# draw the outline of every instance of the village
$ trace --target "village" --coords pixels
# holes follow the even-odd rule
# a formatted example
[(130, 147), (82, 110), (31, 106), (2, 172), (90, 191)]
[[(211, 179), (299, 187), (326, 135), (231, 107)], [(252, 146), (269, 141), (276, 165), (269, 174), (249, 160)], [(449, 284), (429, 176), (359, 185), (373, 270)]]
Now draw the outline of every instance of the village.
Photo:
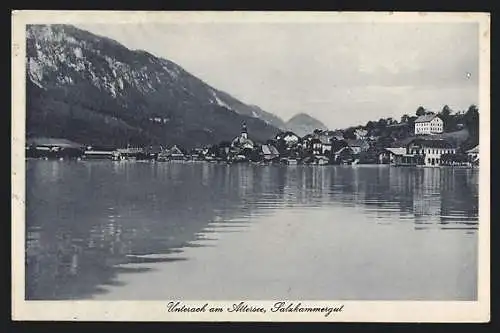
[[(366, 130), (358, 129), (354, 132), (355, 138), (346, 138), (346, 133), (340, 130), (314, 130), (314, 132), (301, 137), (290, 131), (280, 132), (273, 138), (261, 143), (251, 140), (246, 124), (242, 124), (240, 134), (231, 141), (195, 148), (188, 151), (177, 145), (171, 147), (155, 146), (122, 148), (86, 146), (63, 139), (31, 139), (26, 146), (26, 158), (34, 158), (63, 160), (68, 159), (86, 160), (103, 159), (117, 161), (152, 161), (157, 162), (180, 161), (198, 161), (228, 163), (282, 164), (287, 165), (346, 165), (369, 164), (387, 164), (397, 166), (422, 166), (429, 167), (448, 166), (475, 167), (479, 166), (479, 145), (466, 150), (450, 140), (439, 137), (444, 128), (443, 121), (439, 115), (430, 112), (420, 116), (414, 121), (413, 136), (385, 145), (380, 143), (380, 137), (368, 136)], [(400, 126), (405, 124), (394, 124)]]

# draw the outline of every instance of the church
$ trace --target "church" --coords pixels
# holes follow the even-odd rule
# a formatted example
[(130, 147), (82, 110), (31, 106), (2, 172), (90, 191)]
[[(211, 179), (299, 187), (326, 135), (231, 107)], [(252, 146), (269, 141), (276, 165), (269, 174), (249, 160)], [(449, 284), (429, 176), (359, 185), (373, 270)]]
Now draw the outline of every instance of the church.
[(253, 150), (254, 146), (254, 145), (253, 141), (248, 138), (248, 133), (247, 128), (245, 123), (242, 124), (242, 129), (240, 135), (234, 138), (231, 144), (231, 147), (236, 149), (243, 150), (248, 149)]

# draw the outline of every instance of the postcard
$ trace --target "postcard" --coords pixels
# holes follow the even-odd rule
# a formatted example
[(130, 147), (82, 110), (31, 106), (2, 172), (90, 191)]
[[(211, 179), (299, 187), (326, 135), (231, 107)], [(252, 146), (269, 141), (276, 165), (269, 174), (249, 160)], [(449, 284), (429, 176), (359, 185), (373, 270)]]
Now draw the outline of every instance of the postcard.
[(489, 211), (490, 17), (488, 13), (318, 12), (204, 12), (30, 11), (12, 11), (12, 303), (14, 320), (131, 321), (468, 322), (490, 321), (490, 215)]

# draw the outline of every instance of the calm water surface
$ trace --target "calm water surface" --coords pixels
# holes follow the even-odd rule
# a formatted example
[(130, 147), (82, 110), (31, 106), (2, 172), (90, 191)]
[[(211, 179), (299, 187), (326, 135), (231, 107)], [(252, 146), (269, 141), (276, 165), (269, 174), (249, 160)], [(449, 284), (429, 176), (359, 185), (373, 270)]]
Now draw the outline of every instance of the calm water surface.
[(442, 168), (397, 168), (385, 166), (340, 167), (221, 165), (206, 163), (153, 163), (100, 161), (85, 162), (28, 160), (27, 164), (26, 215), (26, 298), (31, 299), (94, 299), (98, 300), (197, 299), (288, 299), (389, 300), (477, 300), (478, 170)]

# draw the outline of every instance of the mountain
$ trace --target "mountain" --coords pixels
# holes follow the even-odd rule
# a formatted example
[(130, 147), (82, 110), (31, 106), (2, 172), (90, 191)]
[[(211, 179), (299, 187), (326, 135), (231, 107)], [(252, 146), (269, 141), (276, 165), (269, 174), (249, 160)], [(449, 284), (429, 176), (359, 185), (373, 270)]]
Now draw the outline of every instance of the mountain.
[(275, 115), (271, 113), (267, 112), (263, 110), (259, 107), (255, 105), (247, 105), (228, 94), (222, 91), (216, 90), (218, 98), (222, 99), (223, 103), (229, 108), (233, 110), (242, 115), (261, 119), (268, 124), (273, 126), (279, 129), (284, 129), (286, 125), (282, 119)]
[(291, 131), (302, 137), (313, 132), (315, 129), (326, 130), (328, 129), (323, 123), (316, 119), (304, 113), (301, 113), (294, 116), (286, 122), (286, 128)]
[(142, 50), (131, 50), (111, 39), (95, 35), (70, 25), (31, 25), (27, 27), (26, 88), (26, 129), (27, 137), (52, 137), (63, 138), (86, 144), (123, 146), (128, 144), (135, 145), (158, 144), (170, 145), (177, 144), (187, 148), (230, 140), (240, 132), (241, 124), (246, 123), (250, 138), (263, 142), (276, 134), (281, 123), (279, 118), (254, 106), (247, 105), (228, 94), (212, 87), (169, 60), (159, 58)]

